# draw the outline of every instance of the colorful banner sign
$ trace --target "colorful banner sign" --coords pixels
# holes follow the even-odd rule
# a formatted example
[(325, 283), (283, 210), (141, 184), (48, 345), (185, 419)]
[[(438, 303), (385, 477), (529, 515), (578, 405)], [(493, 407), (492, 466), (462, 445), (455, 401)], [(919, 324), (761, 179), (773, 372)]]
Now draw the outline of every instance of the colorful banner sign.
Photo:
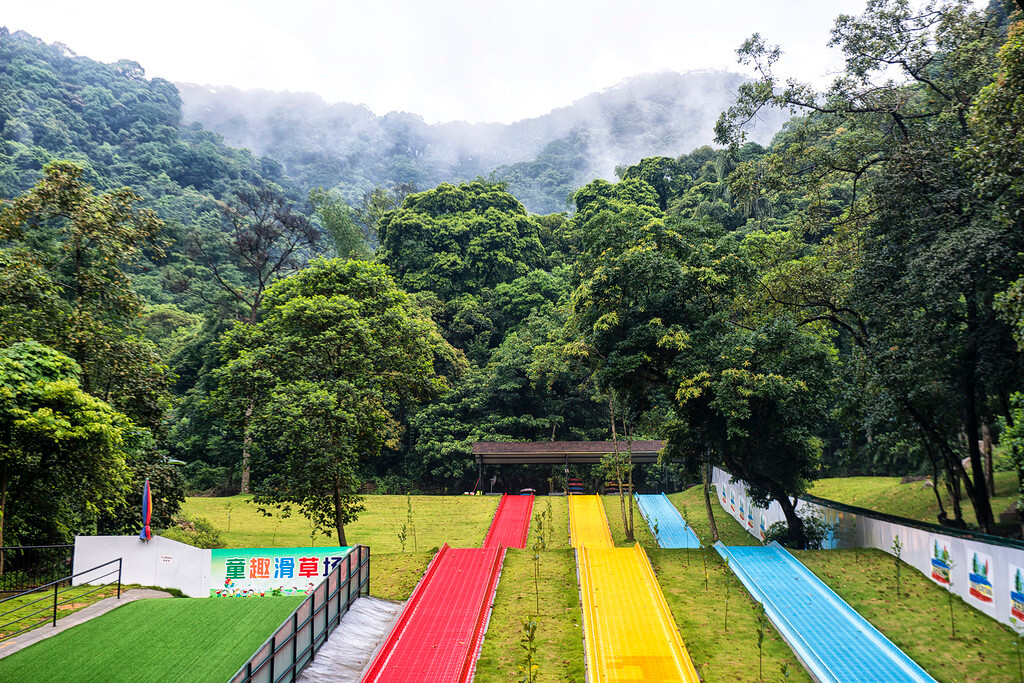
[(976, 551), (971, 553), (971, 563), (969, 575), (970, 588), (968, 595), (984, 603), (993, 603), (993, 590), (991, 580), (992, 558), (986, 554)]
[(308, 594), (351, 551), (353, 547), (318, 547), (310, 548), (214, 549), (211, 554), (211, 597), (260, 597)]
[(950, 581), (951, 557), (948, 545), (945, 539), (940, 537), (933, 537), (933, 547), (931, 561), (931, 578), (941, 585), (949, 585)]
[(1010, 564), (1009, 567), (1009, 581), (1011, 604), (1011, 616), (1019, 621), (1024, 622), (1024, 569), (1015, 565)]

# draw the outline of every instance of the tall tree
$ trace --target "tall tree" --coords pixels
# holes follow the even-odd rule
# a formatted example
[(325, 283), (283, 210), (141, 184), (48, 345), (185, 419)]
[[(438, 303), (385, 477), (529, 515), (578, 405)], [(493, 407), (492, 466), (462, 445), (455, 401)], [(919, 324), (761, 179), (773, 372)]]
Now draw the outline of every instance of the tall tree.
[[(396, 444), (403, 428), (395, 413), (402, 403), (433, 399), (449, 385), (447, 379), (437, 374), (434, 367), (458, 365), (458, 354), (442, 340), (435, 326), (396, 285), (385, 266), (360, 261), (315, 260), (304, 270), (270, 287), (264, 300), (264, 317), (255, 325), (238, 323), (224, 338), (226, 364), (219, 372), (221, 409), (236, 422), (248, 422), (254, 438), (252, 444), (262, 477), (256, 489), (255, 503), (289, 510), (293, 504), (319, 529), (336, 531), (341, 545), (346, 543), (344, 528), (360, 511), (356, 468), (362, 460), (376, 456), (385, 445)], [(255, 396), (257, 400), (251, 413), (248, 408)]]
[[(269, 184), (241, 189), (236, 192), (233, 201), (220, 203), (222, 223), (212, 228), (194, 231), (190, 237), (189, 249), (194, 258), (205, 266), (212, 278), (213, 290), (205, 289), (201, 282), (196, 285), (200, 295), (210, 303), (220, 307), (227, 316), (247, 325), (257, 325), (267, 289), (277, 281), (298, 270), (308, 261), (320, 240), (320, 233), (304, 214), (299, 213), (278, 187)], [(246, 423), (241, 426), (243, 436), (241, 474), (241, 493), (250, 493), (252, 435)], [(256, 408), (255, 387), (244, 414), (250, 416)]]
[[(4, 533), (13, 530), (16, 538), (25, 543), (63, 541), (87, 520), (94, 520), (100, 513), (112, 511), (123, 502), (130, 475), (125, 463), (124, 440), (133, 427), (127, 417), (82, 390), (78, 380), (80, 369), (72, 359), (51, 348), (30, 340), (0, 349), (0, 547), (4, 542)], [(34, 534), (54, 534), (42, 539)], [(0, 552), (0, 571), (4, 556)]]
[[(970, 144), (969, 112), (975, 99), (991, 77), (1000, 31), (998, 22), (964, 0), (934, 2), (919, 10), (900, 0), (870, 0), (862, 16), (839, 16), (830, 43), (844, 51), (847, 67), (825, 94), (791, 80), (783, 87), (772, 70), (782, 52), (755, 35), (740, 49), (741, 60), (753, 64), (760, 78), (742, 87), (737, 104), (724, 113), (716, 129), (720, 142), (736, 144), (742, 137), (741, 125), (768, 105), (807, 112), (798, 138), (780, 155), (776, 170), (798, 180), (810, 200), (798, 209), (802, 216), (794, 225), (809, 251), (822, 254), (833, 278), (806, 268), (815, 258), (804, 259), (801, 267), (784, 266), (763, 282), (769, 302), (787, 309), (802, 325), (833, 324), (858, 345), (874, 382), (910, 420), (928, 452), (940, 453), (953, 474), (964, 482), (982, 528), (992, 532), (994, 523), (978, 441), (987, 399), (1004, 391), (992, 369), (1019, 365), (1007, 352), (1007, 330), (991, 313), (992, 301), (1021, 249), (1019, 236), (994, 224), (989, 205), (976, 199), (972, 180), (957, 161), (956, 150)], [(965, 454), (970, 460), (970, 476), (959, 463)]]
[(62, 351), (77, 362), (83, 390), (113, 404), (146, 426), (159, 426), (167, 405), (166, 370), (138, 324), (144, 301), (133, 289), (130, 271), (142, 262), (146, 251), (158, 254), (162, 247), (159, 235), (162, 225), (153, 212), (136, 206), (142, 199), (127, 187), (98, 195), (83, 179), (83, 168), (69, 162), (53, 162), (44, 168), (44, 177), (27, 193), (0, 205), (0, 259), (6, 267), (0, 279), (0, 338), (7, 342), (34, 338)]

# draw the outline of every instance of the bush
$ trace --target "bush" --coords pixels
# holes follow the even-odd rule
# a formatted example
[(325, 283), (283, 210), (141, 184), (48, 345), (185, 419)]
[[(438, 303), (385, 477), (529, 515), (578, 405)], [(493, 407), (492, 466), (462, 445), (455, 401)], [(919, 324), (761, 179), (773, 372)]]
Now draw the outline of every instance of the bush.
[(175, 526), (158, 532), (163, 537), (196, 547), (209, 549), (218, 548), (224, 548), (226, 544), (221, 538), (221, 532), (206, 518), (182, 514), (174, 517)]
[[(832, 529), (819, 514), (814, 513), (806, 515), (799, 515), (803, 521), (805, 549), (822, 549), (823, 544)], [(788, 548), (796, 549), (801, 548), (800, 539), (793, 537), (786, 522), (780, 521), (770, 525), (766, 531), (764, 540), (766, 544), (775, 541)]]
[(227, 483), (228, 469), (224, 467), (215, 467), (201, 461), (193, 461), (183, 466), (180, 471), (185, 480), (186, 490), (191, 493), (206, 492), (222, 487)]

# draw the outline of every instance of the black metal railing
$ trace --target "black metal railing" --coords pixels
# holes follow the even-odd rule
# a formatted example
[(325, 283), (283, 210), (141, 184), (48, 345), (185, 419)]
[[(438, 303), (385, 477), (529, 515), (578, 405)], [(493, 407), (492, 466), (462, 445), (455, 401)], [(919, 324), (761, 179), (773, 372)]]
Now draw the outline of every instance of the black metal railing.
[(298, 674), (314, 657), (343, 616), (360, 596), (369, 594), (370, 563), (370, 548), (359, 544), (332, 571), (241, 668), (228, 683), (278, 683), (282, 681), (294, 681)]
[(3, 558), (3, 570), (0, 574), (0, 593), (13, 592), (21, 592), (57, 580), (70, 574), (73, 565), (74, 545), (31, 545), (29, 546), (10, 546), (0, 547), (0, 552)]
[[(62, 577), (49, 583), (0, 600), (0, 605), (34, 594), (43, 594), (39, 597), (0, 614), (0, 621), (12, 615), (45, 602), (46, 605), (30, 613), (0, 624), (0, 642), (30, 630), (52, 619), (52, 625), (56, 626), (59, 606), (64, 605), (106, 588), (114, 581), (99, 585), (92, 589), (82, 592), (76, 590), (74, 595), (61, 601), (60, 596), (73, 590), (73, 579), (88, 573), (90, 585), (102, 579), (116, 575), (117, 598), (120, 598), (121, 586), (122, 558), (117, 558), (87, 570)], [(117, 566), (104, 573), (93, 574), (111, 565)], [(27, 620), (33, 621), (14, 630), (10, 629)]]

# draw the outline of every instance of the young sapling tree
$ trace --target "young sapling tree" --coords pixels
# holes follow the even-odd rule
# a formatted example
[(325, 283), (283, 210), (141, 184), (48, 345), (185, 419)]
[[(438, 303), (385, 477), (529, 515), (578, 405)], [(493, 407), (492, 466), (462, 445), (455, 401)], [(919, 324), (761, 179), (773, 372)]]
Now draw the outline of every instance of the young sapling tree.
[(757, 634), (757, 639), (759, 662), (759, 680), (763, 682), (763, 643), (767, 622), (764, 604), (758, 602), (758, 612), (757, 619), (758, 623)]
[(894, 538), (891, 548), (895, 557), (894, 562), (894, 575), (897, 599), (901, 599), (901, 554), (903, 546), (901, 542), (898, 533)]
[(536, 654), (538, 649), (536, 632), (537, 626), (536, 619), (532, 619), (524, 623), (524, 635), (520, 642), (521, 647), (525, 650), (523, 660), (519, 667), (520, 678), (518, 683), (536, 683), (539, 667), (536, 662)]

